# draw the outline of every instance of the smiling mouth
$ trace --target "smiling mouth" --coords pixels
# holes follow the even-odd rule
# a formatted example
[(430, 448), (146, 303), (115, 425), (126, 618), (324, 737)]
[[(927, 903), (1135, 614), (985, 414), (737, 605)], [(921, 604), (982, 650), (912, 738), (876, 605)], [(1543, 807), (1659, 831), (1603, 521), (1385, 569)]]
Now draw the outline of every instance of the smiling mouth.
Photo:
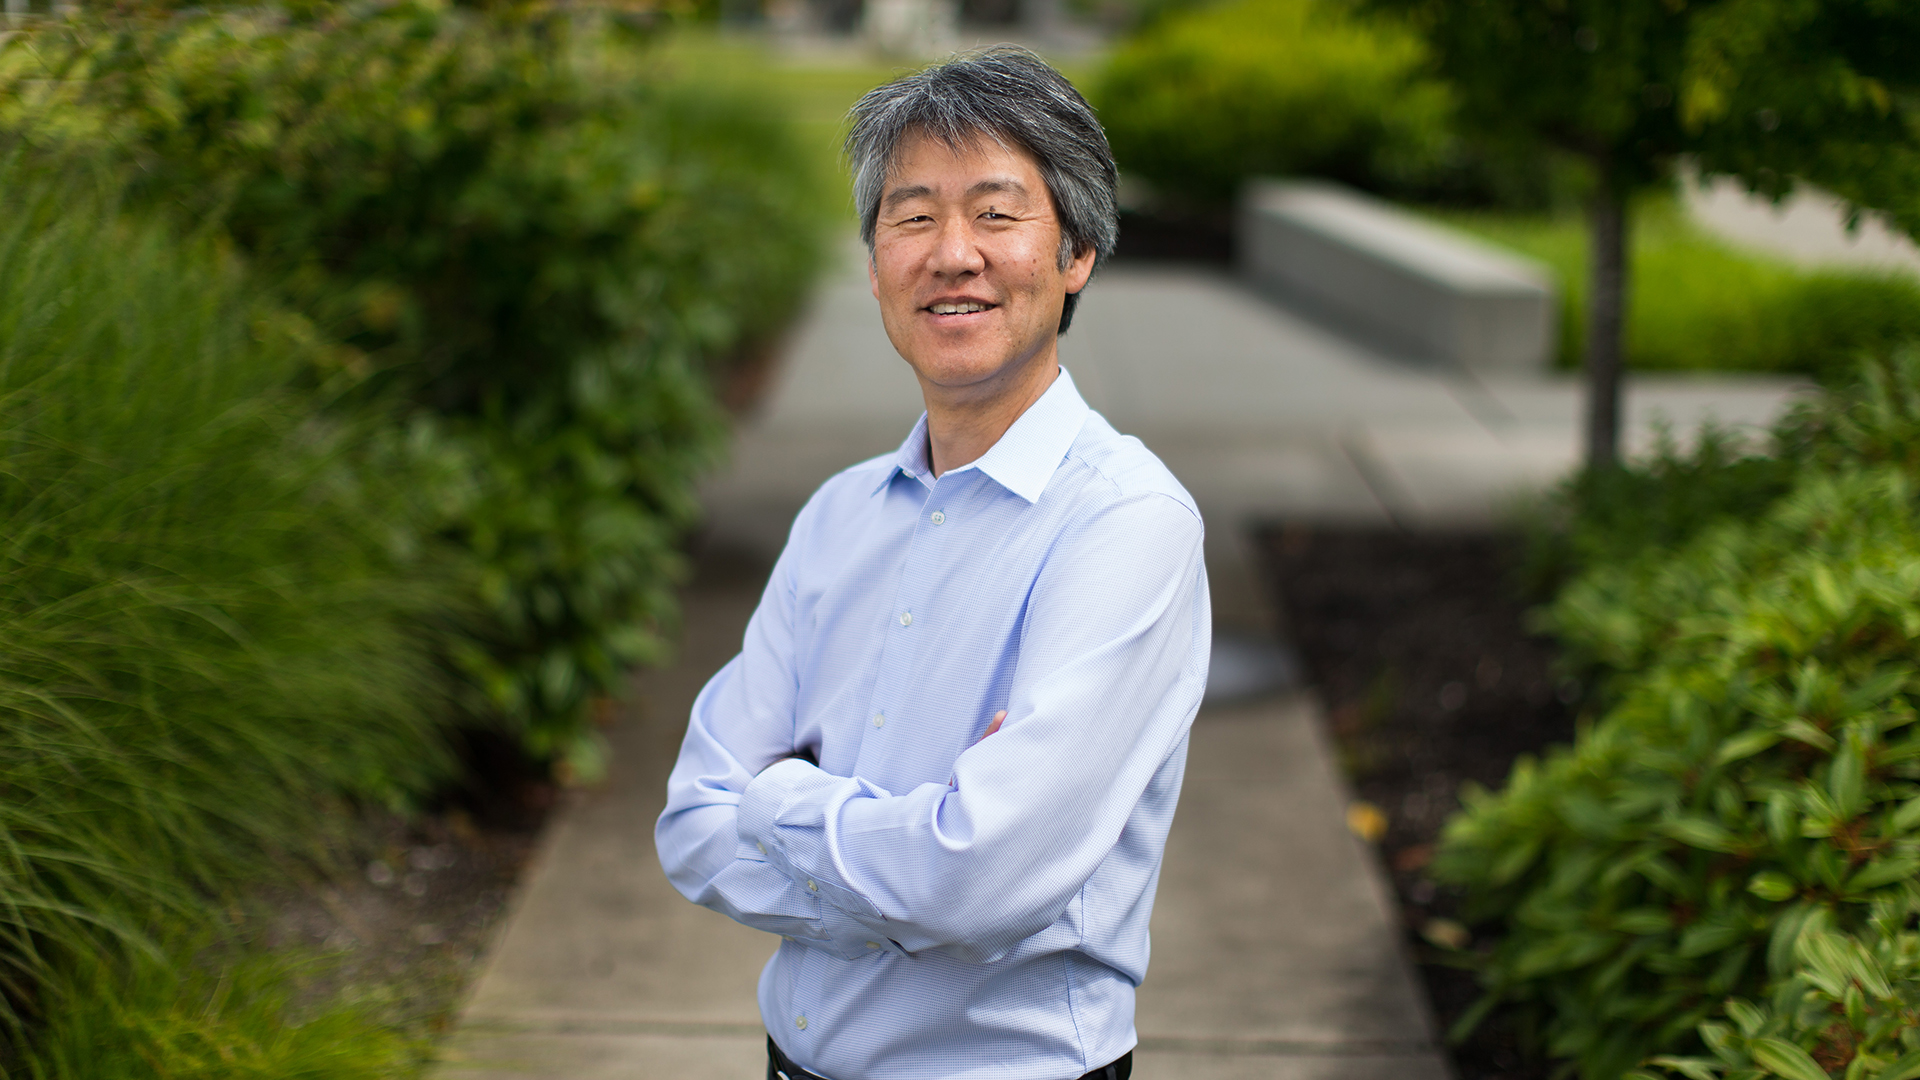
[(928, 305), (926, 310), (937, 316), (952, 316), (976, 313), (992, 309), (997, 306), (989, 303), (972, 301), (941, 302)]

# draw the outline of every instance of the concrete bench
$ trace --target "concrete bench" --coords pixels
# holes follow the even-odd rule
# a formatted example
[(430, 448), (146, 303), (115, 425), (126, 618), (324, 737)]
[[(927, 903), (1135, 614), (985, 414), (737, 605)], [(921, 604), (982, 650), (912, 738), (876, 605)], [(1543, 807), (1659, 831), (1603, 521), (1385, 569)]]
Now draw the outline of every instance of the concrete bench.
[(1557, 309), (1551, 272), (1538, 263), (1416, 217), (1391, 205), (1334, 183), (1260, 180), (1250, 183), (1242, 198), (1237, 236), (1241, 268), (1256, 284), (1280, 298), (1418, 358), (1454, 363), (1486, 373), (1545, 369), (1554, 351)]

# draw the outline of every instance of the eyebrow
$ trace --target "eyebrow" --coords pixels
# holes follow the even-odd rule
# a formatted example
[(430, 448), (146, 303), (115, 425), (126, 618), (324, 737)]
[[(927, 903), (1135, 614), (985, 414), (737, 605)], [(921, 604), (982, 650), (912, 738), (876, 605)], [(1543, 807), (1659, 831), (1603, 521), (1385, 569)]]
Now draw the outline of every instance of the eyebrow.
[[(972, 198), (987, 194), (1004, 193), (1024, 196), (1030, 193), (1025, 185), (1014, 178), (990, 178), (977, 182), (967, 190), (966, 197)], [(927, 185), (912, 185), (893, 189), (884, 196), (881, 206), (882, 211), (890, 211), (902, 203), (918, 198), (929, 197), (935, 193)]]

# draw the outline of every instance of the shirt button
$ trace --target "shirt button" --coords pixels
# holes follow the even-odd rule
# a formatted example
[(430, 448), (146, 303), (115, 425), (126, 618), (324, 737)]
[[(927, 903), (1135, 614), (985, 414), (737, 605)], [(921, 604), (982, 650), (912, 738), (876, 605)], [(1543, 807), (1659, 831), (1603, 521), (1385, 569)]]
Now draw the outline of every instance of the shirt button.
[(877, 950), (881, 948), (878, 942), (872, 941), (867, 941), (864, 946), (869, 949)]
[(756, 847), (763, 855), (767, 853), (767, 850), (763, 842), (756, 842)]
[(933, 525), (942, 525), (946, 519), (943, 511), (935, 510), (930, 516), (930, 520)]
[(810, 878), (806, 883), (807, 888), (811, 891), (818, 891), (817, 883)]
[(872, 723), (876, 728), (880, 728), (885, 725), (886, 719), (883, 712), (878, 712), (873, 716)]
[(912, 615), (909, 610), (908, 612), (903, 612), (900, 616), (900, 622), (903, 627), (910, 626), (912, 622)]
[(808, 1025), (808, 1019), (803, 1015), (796, 1018), (795, 1023), (797, 1028), (804, 1031)]

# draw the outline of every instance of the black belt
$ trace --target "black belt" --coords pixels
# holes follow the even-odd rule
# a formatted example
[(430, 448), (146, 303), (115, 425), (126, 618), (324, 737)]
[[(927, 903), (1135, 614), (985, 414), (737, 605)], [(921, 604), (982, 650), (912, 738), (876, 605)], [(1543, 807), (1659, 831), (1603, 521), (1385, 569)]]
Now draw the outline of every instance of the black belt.
[[(826, 1080), (795, 1065), (769, 1036), (768, 1041), (769, 1064), (768, 1071), (768, 1080)], [(1129, 1080), (1131, 1073), (1131, 1051), (1105, 1066), (1087, 1073), (1077, 1080)]]

